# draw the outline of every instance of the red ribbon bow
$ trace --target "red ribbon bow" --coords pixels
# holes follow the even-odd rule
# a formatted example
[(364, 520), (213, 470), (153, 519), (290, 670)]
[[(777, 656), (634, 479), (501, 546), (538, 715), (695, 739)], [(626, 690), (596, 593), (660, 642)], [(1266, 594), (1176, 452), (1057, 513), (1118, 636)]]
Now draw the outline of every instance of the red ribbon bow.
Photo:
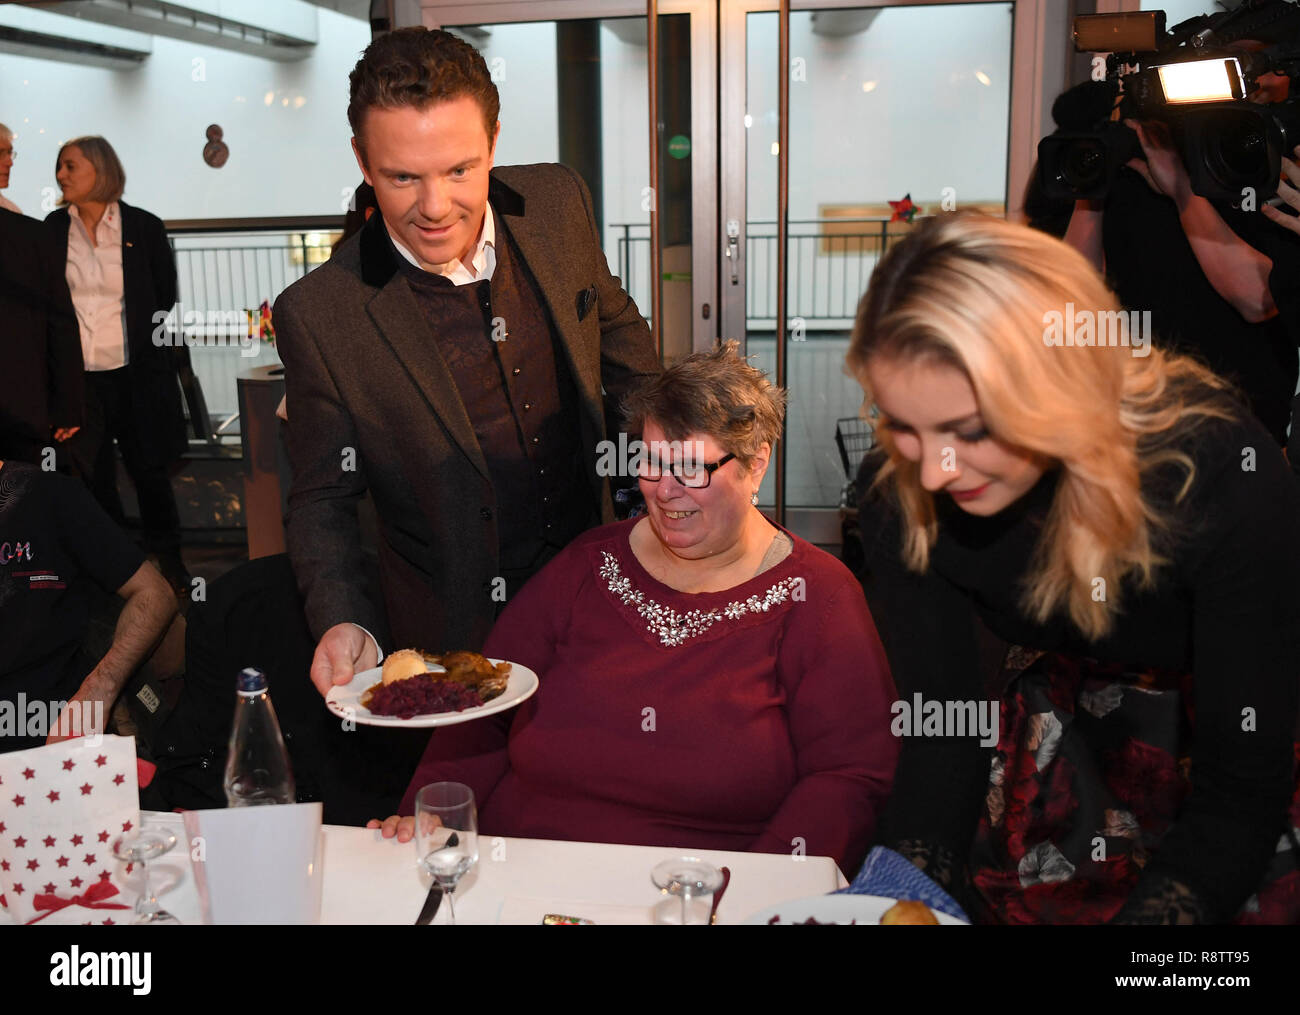
[(33, 901), (34, 910), (46, 910), (26, 923), (31, 924), (38, 922), (51, 914), (69, 906), (76, 905), (93, 909), (127, 909), (132, 907), (118, 903), (109, 903), (101, 901), (118, 893), (118, 889), (108, 881), (100, 881), (91, 886), (82, 894), (65, 899), (55, 894), (35, 894)]

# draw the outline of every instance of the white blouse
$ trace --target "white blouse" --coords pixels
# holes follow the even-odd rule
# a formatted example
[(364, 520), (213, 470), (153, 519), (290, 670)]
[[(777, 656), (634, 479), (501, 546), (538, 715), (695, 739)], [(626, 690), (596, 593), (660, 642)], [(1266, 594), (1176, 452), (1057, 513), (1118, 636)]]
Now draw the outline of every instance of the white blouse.
[(84, 363), (86, 371), (104, 371), (124, 367), (128, 361), (126, 341), (124, 286), (122, 259), (123, 249), (120, 206), (115, 202), (107, 207), (95, 229), (94, 245), (75, 205), (69, 207), (70, 214), (66, 276), (79, 324)]

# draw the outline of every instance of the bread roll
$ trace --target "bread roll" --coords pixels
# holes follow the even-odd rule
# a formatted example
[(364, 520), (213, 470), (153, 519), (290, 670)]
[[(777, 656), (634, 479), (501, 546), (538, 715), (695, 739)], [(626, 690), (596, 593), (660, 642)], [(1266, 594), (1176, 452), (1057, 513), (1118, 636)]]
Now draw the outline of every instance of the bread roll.
[(382, 669), (382, 683), (386, 685), (428, 672), (422, 653), (412, 649), (403, 649), (393, 653), (385, 659)]
[(880, 920), (880, 925), (937, 925), (938, 921), (930, 910), (924, 903), (917, 901), (899, 901), (883, 914)]

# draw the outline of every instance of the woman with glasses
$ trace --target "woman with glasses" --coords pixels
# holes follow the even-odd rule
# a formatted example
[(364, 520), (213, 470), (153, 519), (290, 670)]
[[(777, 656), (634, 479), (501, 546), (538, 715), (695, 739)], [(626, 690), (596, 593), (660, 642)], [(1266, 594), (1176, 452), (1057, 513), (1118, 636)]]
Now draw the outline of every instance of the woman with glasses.
[[(999, 698), (997, 747), (959, 734), (906, 738), (880, 835), (985, 921), (1011, 923), (1122, 923), (1293, 922), (1299, 917), (1295, 732), (1300, 646), (1300, 492), (1271, 436), (1216, 376), (1193, 360), (1154, 347), (1080, 253), (1043, 233), (982, 215), (946, 215), (927, 221), (881, 260), (859, 309), (847, 363), (879, 413), (878, 479), (858, 518), (868, 543), (865, 584), (902, 696), (938, 701)], [(981, 665), (981, 627), (1009, 648), (991, 681)]]
[[(481, 827), (512, 836), (833, 856), (845, 871), (857, 868), (891, 782), (897, 746), (888, 729), (895, 690), (858, 583), (836, 559), (768, 521), (755, 505), (781, 427), (785, 396), (729, 346), (684, 358), (627, 400), (624, 414), (647, 446), (635, 465), (648, 514), (583, 534), (526, 585), (502, 613), (483, 652), (523, 663), (541, 676), (538, 694), (512, 713), (436, 730), (402, 804), (407, 815), (419, 787), (443, 779), (470, 784), (481, 804)], [(411, 838), (411, 818), (384, 821), (384, 835)]]

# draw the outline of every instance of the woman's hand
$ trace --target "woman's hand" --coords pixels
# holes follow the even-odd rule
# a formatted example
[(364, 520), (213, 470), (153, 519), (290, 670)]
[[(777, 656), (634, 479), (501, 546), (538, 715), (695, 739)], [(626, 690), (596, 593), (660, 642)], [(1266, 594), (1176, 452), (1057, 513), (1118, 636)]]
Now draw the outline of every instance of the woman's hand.
[(371, 829), (380, 829), (382, 837), (389, 838), (396, 836), (398, 842), (404, 843), (411, 841), (414, 836), (415, 826), (415, 816), (406, 816), (392, 815), (381, 822), (379, 818), (368, 821), (365, 827)]

